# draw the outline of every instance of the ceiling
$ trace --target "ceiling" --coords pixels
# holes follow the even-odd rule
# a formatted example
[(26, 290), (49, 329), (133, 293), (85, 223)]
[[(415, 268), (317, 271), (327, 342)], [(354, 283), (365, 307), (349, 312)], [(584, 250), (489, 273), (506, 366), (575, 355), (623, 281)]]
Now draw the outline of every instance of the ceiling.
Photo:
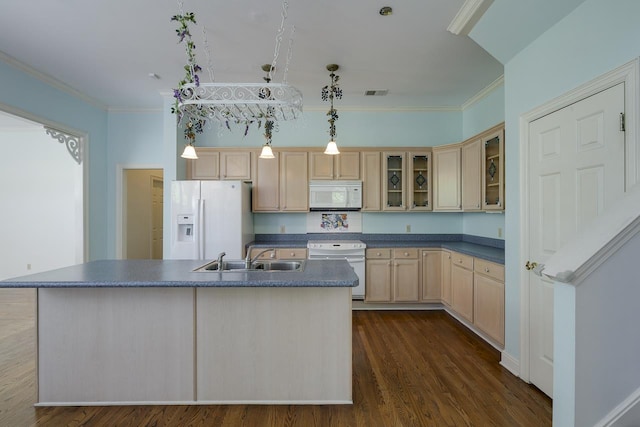
[[(457, 36), (447, 31), (447, 27), (463, 5), (465, 0), (289, 0), (286, 30), (277, 64), (276, 82), (281, 81), (286, 61), (291, 26), (295, 25), (292, 53), (287, 81), (303, 92), (305, 109), (326, 108), (320, 97), (320, 89), (330, 81), (326, 65), (332, 63), (340, 64), (338, 72), (343, 98), (335, 103), (337, 108), (388, 109), (412, 109), (459, 107), (502, 75), (503, 66), (467, 36)], [(163, 106), (161, 93), (169, 93), (182, 76), (186, 58), (184, 46), (177, 44), (176, 23), (169, 20), (179, 10), (177, 0), (43, 0), (35, 2), (14, 0), (3, 4), (3, 12), (0, 16), (0, 51), (26, 65), (55, 79), (87, 96), (100, 106), (116, 110), (159, 109)], [(216, 82), (261, 82), (264, 74), (259, 67), (272, 61), (276, 34), (281, 22), (282, 0), (236, 0), (230, 1), (184, 0), (183, 10), (195, 12), (198, 25), (192, 28), (198, 63), (206, 69), (201, 75), (202, 81), (208, 81), (206, 48), (202, 40), (201, 28), (205, 26)], [(388, 90), (388, 96), (364, 96), (365, 90)], [(390, 5), (394, 12), (389, 16), (380, 16), (379, 8)], [(160, 79), (150, 78), (148, 73), (155, 73)]]

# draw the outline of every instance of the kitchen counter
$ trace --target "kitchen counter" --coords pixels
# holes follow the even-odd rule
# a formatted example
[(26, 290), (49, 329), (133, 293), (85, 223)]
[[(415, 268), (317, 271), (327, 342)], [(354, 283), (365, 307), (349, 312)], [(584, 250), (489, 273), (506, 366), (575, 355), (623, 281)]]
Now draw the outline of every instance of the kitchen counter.
[(98, 261), (3, 281), (0, 287), (37, 287), (37, 406), (65, 405), (268, 404), (352, 404), (352, 309), (351, 290), (359, 281), (345, 260), (307, 260), (304, 271), (252, 272), (191, 272), (204, 261), (160, 260)]
[(305, 267), (302, 272), (290, 271), (267, 272), (261, 271), (237, 272), (195, 272), (191, 271), (206, 263), (202, 260), (99, 260), (59, 269), (0, 281), (0, 287), (31, 288), (73, 288), (88, 287), (94, 288), (115, 287), (352, 287), (357, 286), (357, 277), (345, 260), (306, 260)]
[(504, 241), (473, 236), (453, 235), (440, 235), (390, 234), (386, 235), (376, 234), (345, 233), (339, 234), (319, 234), (296, 235), (278, 234), (256, 235), (256, 241), (251, 244), (255, 247), (306, 247), (307, 240), (359, 240), (364, 242), (368, 248), (395, 247), (440, 248), (458, 252), (504, 265)]

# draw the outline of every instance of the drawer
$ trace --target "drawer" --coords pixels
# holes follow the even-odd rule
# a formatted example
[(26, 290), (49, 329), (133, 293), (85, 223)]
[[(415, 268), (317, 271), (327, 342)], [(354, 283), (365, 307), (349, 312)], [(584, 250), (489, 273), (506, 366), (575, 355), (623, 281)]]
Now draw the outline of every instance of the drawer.
[(276, 255), (278, 259), (307, 259), (307, 248), (281, 248), (276, 250), (277, 254)]
[(389, 259), (391, 256), (391, 249), (385, 248), (374, 248), (370, 249), (366, 249), (366, 258), (369, 259)]
[(504, 282), (504, 274), (505, 274), (503, 265), (476, 258), (474, 266), (474, 271), (480, 274), (486, 275), (499, 281)]
[[(276, 259), (276, 251), (268, 251), (266, 252), (261, 254), (257, 259), (263, 260), (266, 259)], [(268, 248), (263, 248), (257, 247), (259, 248), (252, 248), (251, 252), (251, 256), (252, 260), (258, 253)]]
[(451, 252), (451, 261), (452, 265), (456, 265), (469, 270), (473, 270), (474, 258), (470, 256), (455, 252)]
[(414, 248), (397, 248), (393, 250), (393, 255), (395, 259), (417, 259), (418, 257), (418, 249)]

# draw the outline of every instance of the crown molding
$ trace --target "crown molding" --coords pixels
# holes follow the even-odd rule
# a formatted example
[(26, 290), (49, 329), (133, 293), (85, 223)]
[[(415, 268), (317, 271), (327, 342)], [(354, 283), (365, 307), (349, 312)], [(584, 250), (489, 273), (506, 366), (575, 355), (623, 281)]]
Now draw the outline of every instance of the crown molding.
[(107, 106), (103, 103), (85, 94), (61, 81), (26, 64), (25, 64), (2, 51), (0, 51), (0, 60), (16, 68), (57, 89), (81, 100), (101, 110), (107, 110)]
[(469, 108), (493, 92), (495, 89), (504, 84), (504, 75), (502, 75), (493, 82), (477, 93), (462, 104), (461, 109), (463, 111)]
[(475, 25), (483, 15), (493, 2), (493, 0), (466, 0), (465, 2), (447, 28), (448, 31), (456, 35), (461, 35), (465, 36), (469, 34)]
[[(463, 110), (458, 106), (416, 106), (380, 107), (354, 106), (341, 106), (336, 108), (338, 111), (361, 112), (459, 112)], [(327, 106), (306, 106), (302, 109), (306, 112), (327, 112)]]

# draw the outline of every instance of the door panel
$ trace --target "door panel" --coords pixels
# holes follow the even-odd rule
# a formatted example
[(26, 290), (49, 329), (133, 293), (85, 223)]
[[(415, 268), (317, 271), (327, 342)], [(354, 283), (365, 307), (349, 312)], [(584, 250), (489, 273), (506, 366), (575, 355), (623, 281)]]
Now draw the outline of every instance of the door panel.
[[(529, 258), (532, 262), (545, 263), (547, 259), (604, 211), (606, 205), (620, 197), (625, 191), (624, 174), (624, 132), (619, 130), (619, 114), (624, 111), (624, 84), (620, 84), (532, 122), (529, 131)], [(553, 283), (531, 273), (529, 279), (529, 310), (530, 314), (529, 335), (530, 381), (550, 396), (553, 394)]]

